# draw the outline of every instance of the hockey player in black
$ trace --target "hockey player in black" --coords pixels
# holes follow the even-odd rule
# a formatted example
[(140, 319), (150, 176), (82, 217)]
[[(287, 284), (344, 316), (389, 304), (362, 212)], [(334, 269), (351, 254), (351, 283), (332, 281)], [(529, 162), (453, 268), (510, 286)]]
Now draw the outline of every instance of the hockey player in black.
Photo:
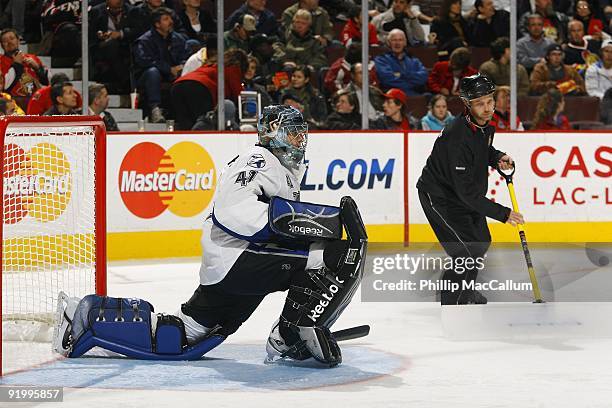
[[(342, 360), (341, 351), (330, 328), (350, 301), (361, 279), (367, 245), (365, 228), (352, 198), (343, 197), (338, 207), (299, 202), (299, 187), (305, 169), (304, 158), (308, 138), (307, 125), (299, 111), (292, 107), (274, 105), (265, 107), (258, 125), (259, 143), (228, 163), (220, 175), (211, 212), (204, 222), (202, 238), (203, 255), (200, 270), (200, 283), (191, 297), (174, 315), (150, 315), (154, 308), (145, 300), (133, 298), (122, 299), (89, 295), (82, 299), (70, 298), (61, 292), (58, 301), (58, 322), (54, 338), (54, 350), (68, 357), (79, 357), (95, 346), (136, 358), (174, 360), (189, 360), (199, 358), (235, 332), (252, 314), (267, 294), (278, 291), (288, 291), (286, 302), (270, 333), (267, 343), (267, 363), (283, 359), (304, 360), (313, 358), (326, 367), (337, 366)], [(341, 239), (344, 230), (348, 239)]]
[(511, 157), (493, 148), (494, 127), (488, 124), (494, 112), (495, 103), (493, 96), (495, 85), (485, 76), (477, 74), (461, 80), (460, 95), (465, 105), (465, 111), (443, 130), (436, 141), (417, 184), (421, 205), (428, 220), (438, 239), (448, 255), (453, 258), (455, 269), (446, 270), (442, 279), (458, 285), (458, 290), (442, 290), (441, 295), (441, 304), (487, 303), (486, 298), (477, 291), (465, 284), (475, 281), (484, 256), (492, 241), (485, 217), (514, 225), (524, 223), (522, 215), (486, 198), (488, 183), (488, 166), (507, 170), (513, 167), (514, 163)]

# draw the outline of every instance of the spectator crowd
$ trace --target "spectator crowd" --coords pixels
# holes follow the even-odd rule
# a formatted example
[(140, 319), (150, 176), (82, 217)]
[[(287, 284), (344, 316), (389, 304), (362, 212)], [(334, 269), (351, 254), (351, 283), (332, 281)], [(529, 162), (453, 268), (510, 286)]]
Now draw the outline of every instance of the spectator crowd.
[[(89, 0), (88, 24), (90, 81), (88, 109), (83, 109), (81, 96), (64, 73), (51, 74), (39, 56), (51, 56), (52, 68), (74, 68), (83, 64), (81, 53), (82, 2), (78, 0), (0, 0), (0, 115), (35, 114), (49, 115), (87, 113), (102, 116), (109, 130), (119, 129), (108, 109), (109, 95), (138, 92), (138, 104), (150, 122), (162, 123), (169, 119), (176, 120), (176, 130), (216, 128), (217, 86), (219, 58), (223, 58), (226, 115), (230, 127), (251, 129), (258, 110), (270, 103), (290, 104), (301, 111), (312, 129), (352, 130), (361, 128), (361, 113), (365, 108), (371, 129), (410, 129), (439, 130), (464, 111), (458, 95), (461, 78), (481, 72), (497, 84), (494, 124), (498, 129), (510, 129), (510, 79), (511, 65), (509, 0), (369, 0), (368, 21), (364, 21), (360, 0), (245, 0), (225, 1), (224, 55), (217, 55), (216, 1), (210, 0)], [(517, 119), (517, 129), (565, 129), (612, 124), (612, 100), (612, 0), (518, 0), (518, 41), (516, 46), (518, 106), (531, 106), (534, 110), (524, 109), (530, 120)], [(602, 111), (596, 123), (570, 122), (564, 107), (580, 97), (590, 97)], [(362, 28), (368, 27), (369, 60), (362, 61)], [(365, 69), (369, 78), (367, 106), (362, 107), (362, 74)], [(35, 53), (26, 52), (26, 43), (37, 44)]]

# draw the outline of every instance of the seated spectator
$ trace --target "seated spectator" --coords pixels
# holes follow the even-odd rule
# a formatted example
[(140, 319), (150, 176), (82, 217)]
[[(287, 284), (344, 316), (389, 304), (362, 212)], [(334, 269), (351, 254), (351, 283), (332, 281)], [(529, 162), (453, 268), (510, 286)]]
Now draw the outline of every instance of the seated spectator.
[(383, 44), (387, 42), (387, 36), (391, 30), (397, 28), (403, 31), (406, 36), (408, 43), (411, 47), (424, 45), (426, 41), (424, 31), (411, 5), (411, 0), (393, 0), (391, 7), (389, 9), (373, 18), (372, 23), (376, 29), (379, 41)]
[(535, 0), (535, 9), (525, 13), (519, 18), (519, 29), (520, 35), (525, 36), (529, 33), (529, 20), (533, 14), (537, 14), (541, 16), (542, 19), (543, 35), (552, 41), (560, 44), (566, 42), (567, 35), (566, 31), (567, 27), (568, 19), (567, 15), (561, 12), (553, 10), (553, 0)]
[(476, 0), (474, 4), (477, 13), (474, 19), (472, 28), (471, 41), (470, 45), (478, 47), (484, 47), (488, 46), (497, 39), (501, 37), (505, 37), (509, 36), (510, 28), (510, 13), (504, 10), (496, 10), (493, 0)]
[(543, 18), (538, 14), (532, 14), (527, 18), (528, 26), (528, 34), (519, 40), (517, 42), (517, 56), (518, 62), (522, 65), (530, 72), (536, 64), (544, 60), (547, 48), (555, 42), (544, 36), (543, 27)]
[(4, 116), (9, 115), (8, 110), (9, 110), (8, 106), (8, 102), (5, 100), (0, 98), (0, 116)]
[(0, 99), (6, 102), (7, 110), (7, 115), (16, 115), (21, 116), (26, 114), (21, 107), (15, 103), (14, 99), (8, 93), (4, 92), (4, 76), (0, 74)]
[[(291, 106), (295, 108), (303, 114), (304, 112), (304, 106), (301, 100), (298, 96), (291, 92), (286, 92), (281, 95), (280, 104), (288, 106)], [(305, 119), (308, 124), (309, 130), (315, 130), (321, 128), (321, 123), (314, 122), (312, 119), (308, 120)]]
[(130, 75), (130, 29), (127, 25), (128, 6), (121, 0), (108, 0), (92, 8), (89, 15), (89, 42), (90, 52), (93, 63), (93, 79), (108, 84), (109, 88), (118, 93), (129, 93), (130, 89), (129, 79)]
[(152, 14), (153, 28), (141, 36), (136, 42), (135, 46), (134, 57), (139, 93), (145, 97), (150, 116), (150, 122), (155, 123), (166, 122), (161, 107), (161, 88), (162, 82), (169, 83), (180, 76), (183, 65), (188, 57), (185, 37), (181, 34), (174, 32), (173, 28), (172, 11), (166, 8), (162, 7), (154, 10)]
[(189, 39), (197, 41), (202, 45), (206, 44), (209, 39), (216, 40), (216, 20), (209, 11), (201, 7), (202, 0), (183, 0), (184, 9), (178, 14), (178, 17), (181, 21), (183, 32), (187, 35)]
[(0, 31), (0, 43), (5, 54), (0, 57), (0, 73), (4, 78), (5, 81), (3, 89), (13, 96), (30, 96), (43, 86), (48, 85), (47, 69), (37, 56), (21, 52), (19, 48), (19, 38), (17, 32), (13, 29), (10, 28)]
[(303, 115), (305, 120), (319, 123), (323, 122), (327, 114), (325, 99), (321, 95), (310, 83), (311, 71), (306, 65), (298, 65), (293, 72), (291, 76), (291, 84), (285, 91), (297, 96), (300, 100), (303, 106)]
[[(511, 91), (509, 86), (497, 86), (494, 94), (495, 102), (495, 110), (492, 118), (489, 124), (495, 127), (499, 131), (511, 130), (510, 121), (510, 95)], [(516, 130), (523, 131), (524, 127), (517, 114), (516, 121)]]
[[(218, 68), (217, 63), (203, 66), (177, 79), (171, 89), (172, 102), (177, 120), (176, 130), (187, 130), (191, 129), (200, 116), (214, 110), (217, 104), (217, 82)], [(237, 49), (225, 51), (224, 58), (225, 98), (230, 100), (236, 105), (239, 94), (243, 90), (242, 79), (249, 66), (247, 54), (243, 50)]]
[(257, 69), (258, 65), (258, 61), (256, 57), (250, 56), (248, 58), (248, 68), (244, 74), (243, 79), (244, 91), (257, 91), (260, 95), (262, 106), (268, 106), (273, 104), (273, 101), (271, 97), (268, 93), (265, 84), (266, 84), (264, 79), (256, 76)]
[[(236, 108), (235, 104), (231, 101), (226, 99), (224, 103), (225, 130), (258, 131), (251, 124), (239, 125), (237, 121)], [(192, 130), (205, 130), (203, 131), (219, 130), (218, 123), (218, 109), (219, 105), (217, 105), (214, 110), (208, 112), (198, 117), (197, 121), (192, 128)]]
[(258, 66), (257, 75), (266, 78), (266, 82), (271, 82), (271, 77), (281, 69), (280, 59), (284, 52), (279, 42), (276, 50), (274, 46), (275, 42), (274, 38), (270, 37), (265, 34), (256, 34), (251, 37), (249, 45), (251, 51), (251, 55), (258, 59)]
[(448, 43), (458, 38), (460, 39), (464, 46), (468, 46), (470, 42), (469, 36), (471, 32), (468, 21), (461, 15), (461, 0), (444, 0), (440, 7), (438, 16), (433, 21), (429, 32), (434, 34), (434, 43), (440, 48), (446, 48)]
[(272, 78), (272, 84), (268, 84), (267, 88), (269, 93), (274, 100), (278, 100), (280, 97), (283, 91), (289, 87), (291, 83), (291, 74), (294, 68), (288, 66), (284, 66), (280, 71), (276, 72)]
[(574, 1), (573, 10), (573, 18), (578, 21), (582, 22), (587, 35), (597, 41), (601, 41), (604, 39), (609, 39), (610, 35), (604, 32), (604, 25), (603, 21), (595, 16), (592, 10), (592, 7), (589, 1), (582, 0)]
[(287, 106), (291, 106), (297, 109), (302, 113), (303, 113), (304, 109), (304, 107), (300, 98), (296, 95), (290, 92), (286, 92), (281, 95), (280, 104), (283, 105)]
[(281, 23), (284, 37), (288, 43), (294, 28), (294, 18), (300, 9), (308, 12), (311, 16), (310, 28), (313, 36), (324, 48), (332, 41), (334, 36), (332, 26), (328, 12), (319, 6), (319, 0), (298, 0), (298, 2), (284, 10), (282, 14)]
[(384, 115), (380, 116), (375, 121), (370, 121), (369, 126), (370, 129), (392, 130), (410, 130), (410, 124), (409, 113), (407, 110), (407, 103), (408, 97), (401, 89), (393, 88), (384, 94), (385, 98), (383, 105)]
[(407, 41), (404, 32), (398, 29), (393, 29), (388, 36), (388, 44), (390, 51), (375, 58), (376, 72), (382, 89), (398, 88), (408, 95), (416, 95), (422, 93), (427, 80), (427, 72), (421, 61), (416, 58), (409, 56), (406, 50)]
[(539, 99), (533, 121), (532, 130), (570, 130), (571, 128), (568, 118), (562, 113), (565, 105), (563, 94), (556, 88), (552, 88), (547, 91)]
[(353, 130), (361, 129), (361, 116), (359, 113), (359, 104), (356, 94), (345, 90), (340, 90), (334, 98), (334, 111), (327, 118), (322, 128), (329, 130)]
[[(25, 16), (26, 2), (25, 0), (19, 1), (12, 0), (7, 2), (2, 2), (2, 9), (0, 9), (0, 16), (4, 13), (10, 14), (10, 22), (9, 26), (15, 29), (16, 32), (19, 39), (23, 39), (25, 34)], [(2, 16), (3, 19), (9, 16)]]
[(536, 64), (530, 78), (530, 92), (535, 95), (540, 95), (544, 93), (549, 89), (555, 88), (559, 90), (564, 94), (581, 95), (586, 93), (584, 81), (575, 69), (568, 65), (563, 64), (563, 52), (561, 47), (557, 44), (551, 44), (547, 50), (545, 61)]
[(264, 34), (271, 37), (278, 37), (280, 34), (280, 28), (274, 13), (268, 9), (266, 7), (267, 0), (246, 0), (244, 4), (233, 12), (227, 20), (226, 23), (226, 31), (235, 26), (235, 23), (239, 21), (241, 16), (245, 14), (253, 15), (256, 19), (256, 32), (259, 34)]
[(54, 58), (54, 67), (72, 67), (81, 56), (81, 0), (46, 0), (41, 13), (43, 29), (47, 36), (51, 37), (49, 54)]
[(88, 114), (100, 116), (103, 120), (107, 131), (119, 131), (118, 125), (110, 112), (106, 111), (109, 103), (109, 94), (104, 84), (94, 83), (89, 85), (88, 89), (89, 93), (88, 97), (89, 101)]
[(584, 76), (586, 68), (599, 60), (598, 51), (601, 45), (601, 42), (585, 38), (584, 33), (584, 27), (582, 22), (578, 20), (571, 20), (568, 25), (569, 41), (564, 47), (565, 56), (564, 63), (568, 65), (571, 65)]
[[(357, 41), (361, 43), (362, 37), (361, 29), (362, 27), (362, 15), (360, 7), (352, 7), (349, 14), (349, 19), (343, 28), (340, 37), (341, 42), (346, 46), (350, 45), (353, 41)], [(376, 32), (376, 29), (372, 23), (368, 23), (368, 27), (369, 45), (378, 45), (378, 40)]]
[[(332, 63), (324, 78), (324, 87), (329, 96), (331, 95), (344, 88), (355, 79), (351, 73), (352, 68), (356, 63), (360, 63), (362, 58), (361, 51), (361, 42), (352, 42), (347, 48), (344, 57), (339, 58)], [(369, 77), (370, 84), (375, 85), (378, 83), (374, 62), (370, 61), (368, 65)]]
[[(69, 79), (67, 75), (63, 73), (57, 73), (52, 76), (50, 80), (50, 85), (41, 88), (33, 94), (28, 103), (26, 111), (28, 115), (40, 115), (51, 108), (53, 104), (51, 98), (51, 90), (53, 86), (65, 82), (69, 82)], [(77, 101), (76, 109), (80, 109), (82, 105), (82, 98), (79, 92), (75, 90)]]
[[(361, 116), (362, 98), (362, 89), (363, 85), (362, 76), (362, 63), (354, 63), (351, 68), (351, 76), (353, 79), (343, 90), (355, 94), (358, 100), (358, 105), (359, 113)], [(383, 103), (385, 99), (384, 95), (381, 90), (370, 82), (369, 89), (369, 97), (368, 116), (369, 120), (374, 120), (383, 109)]]
[(59, 115), (75, 115), (80, 113), (76, 110), (77, 106), (77, 102), (76, 93), (71, 82), (63, 82), (55, 85), (51, 88), (51, 93), (52, 107), (43, 114), (44, 116)]
[(240, 49), (248, 53), (250, 52), (249, 45), (249, 40), (256, 30), (255, 26), (256, 24), (255, 17), (246, 13), (235, 24), (230, 30), (224, 33), (224, 46), (227, 50), (235, 48)]
[[(479, 69), (480, 72), (488, 77), (498, 86), (510, 86), (510, 43), (508, 37), (500, 37), (492, 43), (490, 49), (492, 57), (490, 60), (483, 62)], [(517, 95), (524, 96), (528, 95), (529, 89), (529, 77), (527, 71), (523, 65), (517, 63), (517, 80), (518, 84)]]
[(217, 54), (216, 41), (211, 41), (210, 44), (211, 46), (202, 47), (196, 51), (188, 58), (183, 67), (182, 75), (186, 74), (206, 64), (216, 63)]
[(312, 25), (312, 13), (304, 9), (299, 9), (293, 17), (292, 28), (288, 34), (284, 54), (281, 59), (284, 65), (288, 65), (292, 67), (299, 65), (308, 65), (316, 70), (327, 64), (327, 59), (325, 53), (325, 49), (321, 42), (314, 36), (311, 29)]
[(438, 94), (432, 97), (429, 102), (429, 111), (421, 120), (421, 130), (439, 131), (443, 129), (453, 121), (454, 117), (448, 110), (446, 95)]
[(451, 53), (449, 61), (443, 61), (435, 63), (427, 81), (428, 89), (432, 92), (436, 94), (440, 93), (446, 96), (458, 96), (460, 83), (462, 78), (467, 76), (471, 76), (477, 73), (477, 70), (470, 65), (471, 54), (468, 48), (461, 47), (456, 49)]
[(608, 90), (612, 88), (612, 40), (603, 40), (601, 47), (601, 61), (598, 62), (590, 66), (587, 70), (585, 76), (586, 90), (588, 95), (602, 98), (606, 92)]
[(414, 2), (411, 0), (409, 1), (410, 5), (410, 9), (413, 15), (415, 15), (421, 24), (425, 25), (429, 25), (433, 22), (434, 18), (434, 17), (428, 15), (421, 11), (421, 9), (420, 5), (414, 3), (421, 3), (428, 4), (422, 0)]
[[(576, 0), (552, 0), (552, 7), (555, 11), (560, 12), (564, 14), (569, 17), (572, 13), (572, 4)], [(599, 0), (588, 0), (597, 2)], [(606, 1), (608, 0), (604, 0), (602, 1)], [(519, 16), (521, 15), (520, 13)]]
[(153, 28), (152, 21), (152, 15), (153, 11), (161, 7), (166, 7), (171, 10), (173, 22), (173, 29), (177, 32), (183, 31), (182, 24), (180, 20), (172, 8), (172, 5), (163, 0), (143, 0), (142, 3), (130, 9), (128, 13), (128, 21), (127, 26), (130, 28), (128, 38), (129, 42), (134, 42), (136, 40), (146, 32)]
[(606, 125), (612, 125), (612, 88), (608, 88), (605, 92), (601, 100), (600, 107), (600, 120)]
[[(321, 7), (327, 11), (332, 21), (337, 22), (346, 22), (351, 9), (357, 2), (353, 0), (321, 0), (319, 3)], [(368, 8), (368, 14), (369, 12), (369, 6)]]

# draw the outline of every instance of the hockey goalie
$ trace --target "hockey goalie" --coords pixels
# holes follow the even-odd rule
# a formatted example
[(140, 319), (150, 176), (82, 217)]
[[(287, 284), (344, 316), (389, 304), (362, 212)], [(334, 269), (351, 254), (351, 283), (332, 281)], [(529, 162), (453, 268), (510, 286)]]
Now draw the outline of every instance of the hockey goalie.
[(220, 344), (247, 320), (267, 294), (278, 291), (288, 291), (284, 306), (269, 335), (266, 362), (315, 359), (322, 367), (334, 367), (342, 362), (341, 351), (330, 329), (351, 299), (361, 280), (367, 247), (367, 235), (356, 205), (350, 197), (343, 197), (338, 207), (300, 202), (300, 182), (305, 171), (304, 157), (308, 138), (307, 125), (299, 111), (292, 107), (273, 105), (264, 108), (258, 124), (258, 143), (246, 153), (231, 160), (220, 175), (212, 211), (205, 220), (202, 237), (203, 256), (200, 271), (200, 284), (192, 296), (174, 315), (155, 314), (150, 302), (135, 298), (115, 298), (90, 295), (78, 300), (60, 292), (53, 349), (67, 357), (78, 357), (97, 347), (134, 358), (168, 360), (197, 360)]

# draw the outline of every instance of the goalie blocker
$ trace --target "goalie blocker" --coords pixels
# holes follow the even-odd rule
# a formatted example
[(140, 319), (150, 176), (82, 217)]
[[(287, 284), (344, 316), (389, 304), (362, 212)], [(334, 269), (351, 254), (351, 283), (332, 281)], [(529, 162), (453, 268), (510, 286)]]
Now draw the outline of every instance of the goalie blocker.
[[(367, 247), (367, 236), (364, 225), (355, 203), (350, 197), (342, 197), (340, 207), (327, 206), (298, 202), (273, 197), (270, 203), (269, 226), (279, 241), (300, 241), (305, 245), (323, 241), (323, 259), (325, 266), (317, 270), (295, 271), (288, 282), (289, 294), (278, 322), (274, 327), (268, 341), (268, 361), (286, 357), (302, 360), (312, 357), (330, 367), (341, 363), (341, 352), (329, 329), (349, 303), (361, 280)], [(248, 318), (256, 306), (245, 313), (230, 313), (234, 320), (211, 316), (207, 320), (214, 323), (202, 325), (212, 328), (206, 336), (191, 344), (186, 341), (185, 326), (179, 317), (163, 315), (151, 318), (153, 307), (145, 300), (102, 297), (90, 295), (80, 300), (61, 294), (58, 300), (58, 317), (53, 349), (66, 356), (77, 358), (96, 346), (134, 358), (166, 360), (196, 360), (220, 344)], [(183, 314), (190, 316), (202, 324), (200, 317), (188, 312), (197, 307), (194, 300), (205, 285), (201, 285), (190, 301), (183, 305)], [(213, 316), (215, 309), (210, 305), (205, 305)], [(230, 309), (226, 302), (218, 312)], [(348, 239), (341, 240), (343, 227)]]

